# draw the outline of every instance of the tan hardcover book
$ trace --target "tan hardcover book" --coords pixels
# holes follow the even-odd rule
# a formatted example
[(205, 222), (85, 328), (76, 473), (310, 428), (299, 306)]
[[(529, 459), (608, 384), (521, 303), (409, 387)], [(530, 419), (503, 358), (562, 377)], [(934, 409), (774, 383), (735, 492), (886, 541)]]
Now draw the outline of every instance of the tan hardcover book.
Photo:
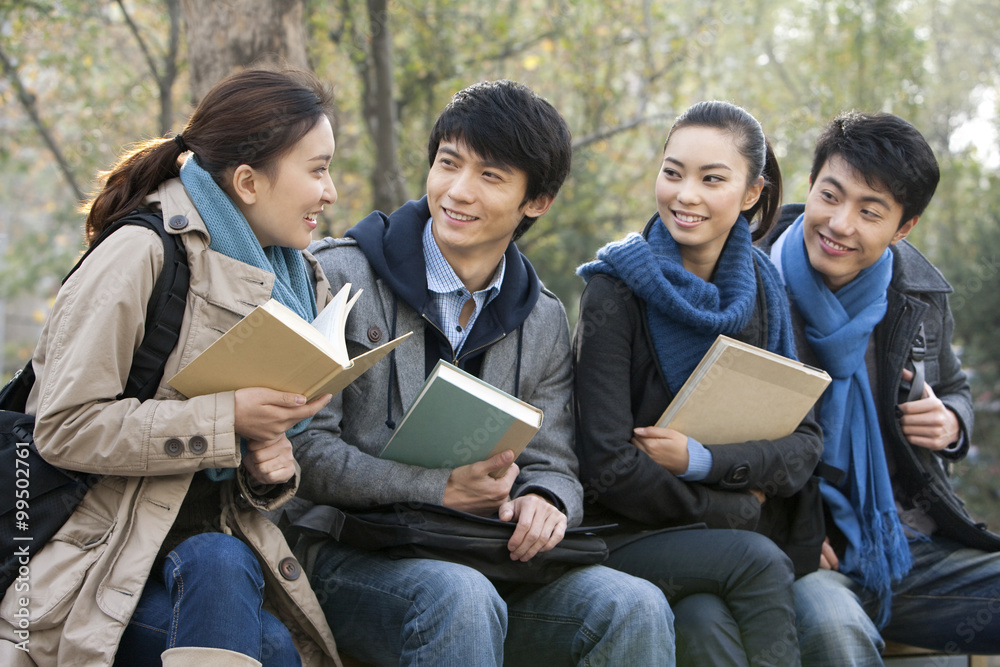
[[(507, 449), (512, 450), (516, 458), (540, 429), (543, 418), (541, 410), (440, 359), (378, 457), (429, 468), (453, 468), (487, 459)], [(502, 478), (503, 470), (493, 476)]]
[(260, 305), (217, 340), (168, 381), (178, 392), (191, 397), (257, 386), (304, 394), (309, 400), (325, 394), (337, 394), (408, 337), (410, 332), (354, 358), (349, 357), (344, 333), (347, 316), (362, 291), (350, 297), (350, 283), (347, 283), (311, 324), (273, 298)]
[(824, 371), (720, 334), (655, 425), (674, 429), (704, 444), (722, 444), (762, 439), (772, 440), (792, 434), (831, 381), (830, 376)]

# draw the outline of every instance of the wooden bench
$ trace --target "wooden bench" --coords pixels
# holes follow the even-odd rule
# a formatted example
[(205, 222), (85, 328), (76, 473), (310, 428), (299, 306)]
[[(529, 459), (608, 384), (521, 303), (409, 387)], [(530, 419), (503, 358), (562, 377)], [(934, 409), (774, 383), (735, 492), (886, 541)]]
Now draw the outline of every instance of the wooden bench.
[[(948, 655), (929, 650), (888, 642), (882, 656), (887, 666), (896, 667), (989, 667), (988, 657), (982, 656)], [(344, 667), (370, 667), (365, 663), (361, 662), (347, 655), (341, 654)]]
[(984, 656), (950, 655), (931, 650), (908, 646), (887, 641), (883, 657), (885, 664), (889, 667), (988, 667), (988, 658)]

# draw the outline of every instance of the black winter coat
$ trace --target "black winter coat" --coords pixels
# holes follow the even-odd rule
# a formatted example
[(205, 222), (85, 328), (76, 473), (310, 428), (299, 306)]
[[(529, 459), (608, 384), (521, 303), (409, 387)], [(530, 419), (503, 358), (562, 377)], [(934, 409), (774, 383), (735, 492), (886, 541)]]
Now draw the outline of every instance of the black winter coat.
[[(887, 293), (887, 313), (874, 330), (877, 375), (875, 400), (884, 443), (896, 462), (895, 482), (899, 483), (913, 506), (924, 509), (935, 521), (941, 534), (969, 547), (990, 551), (1000, 551), (1000, 538), (972, 519), (953, 490), (947, 471), (947, 461), (964, 459), (970, 443), (973, 425), (973, 411), (969, 384), (951, 345), (954, 323), (948, 300), (952, 288), (942, 275), (914, 246), (904, 240), (890, 247), (893, 254), (893, 275)], [(953, 453), (938, 453), (909, 444), (895, 415), (896, 404), (906, 400), (908, 388), (902, 381), (902, 368), (913, 370), (912, 351), (920, 323), (924, 324), (926, 380), (943, 403), (957, 415), (964, 437), (964, 447)], [(818, 360), (806, 341), (803, 321), (792, 302), (792, 313), (798, 356), (805, 363), (819, 367)], [(804, 210), (802, 203), (783, 206), (779, 224), (770, 232), (764, 245), (768, 246), (784, 232)]]

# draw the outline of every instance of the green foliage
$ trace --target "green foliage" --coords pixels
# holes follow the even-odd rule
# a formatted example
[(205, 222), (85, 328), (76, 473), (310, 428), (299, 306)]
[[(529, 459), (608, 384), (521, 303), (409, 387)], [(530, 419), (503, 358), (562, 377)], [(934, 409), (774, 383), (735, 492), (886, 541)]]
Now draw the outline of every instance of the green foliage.
[(976, 436), (974, 446), (968, 457), (955, 465), (952, 471), (952, 482), (960, 497), (965, 501), (967, 510), (978, 521), (986, 522), (992, 532), (1000, 532), (1000, 465), (1000, 449), (995, 445), (1000, 439), (1000, 413), (995, 407), (989, 410), (979, 410), (976, 416)]
[[(640, 228), (655, 210), (652, 186), (670, 120), (698, 99), (725, 98), (746, 107), (761, 121), (781, 161), (787, 202), (804, 199), (813, 143), (821, 127), (837, 112), (851, 108), (892, 111), (909, 119), (928, 136), (942, 163), (942, 185), (912, 238), (956, 285), (957, 337), (983, 391), (997, 381), (990, 314), (997, 314), (995, 276), (980, 276), (996, 253), (997, 172), (975, 156), (952, 147), (954, 132), (975, 115), (985, 93), (1000, 87), (1000, 8), (988, 0), (870, 0), (753, 0), (738, 6), (717, 0), (607, 3), (594, 0), (500, 0), (490, 3), (431, 0), (390, 0), (386, 16), (369, 17), (363, 0), (305, 1), (310, 63), (335, 90), (337, 152), (331, 169), (340, 197), (326, 213), (325, 232), (338, 236), (369, 211), (373, 188), (374, 147), (365, 118), (361, 72), (372, 35), (385, 29), (392, 36), (400, 163), (409, 196), (421, 196), (427, 169), (426, 140), (434, 120), (454, 92), (478, 80), (505, 77), (523, 81), (552, 102), (566, 116), (576, 143), (573, 172), (556, 202), (520, 242), (547, 285), (562, 297), (573, 320), (582, 283), (573, 272), (605, 243)], [(73, 0), (0, 3), (0, 45), (11, 58), (66, 155), (78, 182), (88, 184), (132, 141), (157, 134), (157, 90), (116, 2)], [(0, 294), (50, 294), (78, 251), (82, 218), (75, 210), (76, 202), (9, 86), (0, 86), (0, 174), (0, 234), (6, 234), (7, 247), (0, 273)], [(154, 48), (164, 49), (169, 24), (162, 1), (134, 0), (124, 4)], [(185, 80), (176, 85), (178, 126), (190, 110)]]

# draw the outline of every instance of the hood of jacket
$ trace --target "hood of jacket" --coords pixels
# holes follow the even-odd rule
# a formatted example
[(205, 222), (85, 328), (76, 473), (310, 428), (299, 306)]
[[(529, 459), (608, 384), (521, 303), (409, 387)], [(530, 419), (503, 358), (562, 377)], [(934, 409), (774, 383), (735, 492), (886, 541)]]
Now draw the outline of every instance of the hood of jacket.
[[(378, 211), (372, 213), (346, 232), (346, 236), (355, 239), (375, 273), (388, 284), (393, 293), (435, 325), (440, 335), (441, 323), (431, 304), (431, 296), (428, 291), (422, 239), (425, 223), (431, 218), (426, 196), (418, 201), (410, 201), (388, 216)], [(538, 300), (542, 285), (530, 263), (511, 241), (505, 253), (506, 263), (504, 277), (499, 294), (487, 306), (479, 316), (464, 346), (464, 350), (475, 350), (518, 328), (527, 318)]]

